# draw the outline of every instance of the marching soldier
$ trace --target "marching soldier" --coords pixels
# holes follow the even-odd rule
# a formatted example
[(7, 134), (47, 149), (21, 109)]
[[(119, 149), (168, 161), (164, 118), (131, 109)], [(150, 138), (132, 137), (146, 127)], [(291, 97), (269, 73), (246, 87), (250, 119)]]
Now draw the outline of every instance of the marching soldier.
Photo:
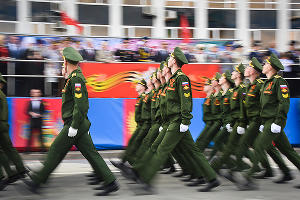
[(27, 171), (20, 156), (15, 148), (14, 148), (10, 139), (9, 133), (8, 114), (8, 106), (5, 94), (2, 91), (4, 84), (6, 84), (6, 80), (3, 78), (1, 72), (0, 75), (0, 148), (4, 153), (6, 155), (1, 156), (0, 162), (0, 166), (6, 166), (8, 165), (6, 157), (15, 165), (17, 172), (15, 173), (11, 172), (7, 167), (4, 168), (8, 170), (8, 176), (7, 178), (0, 181), (0, 191), (4, 189), (7, 185), (16, 181), (21, 178), (25, 177), (25, 175)]
[(209, 100), (211, 100), (211, 107), (210, 105), (211, 110), (211, 114), (210, 118), (212, 122), (211, 125), (209, 122), (208, 127), (208, 128), (204, 130), (196, 141), (196, 144), (202, 153), (205, 149), (213, 139), (217, 133), (221, 126), (221, 116), (220, 103), (222, 95), (221, 91), (221, 87), (219, 84), (219, 80), (222, 76), (217, 72), (215, 76), (211, 81), (214, 92), (214, 93)]
[[(298, 153), (294, 150), (289, 142), (284, 130), (283, 130), (286, 124), (287, 116), (288, 110), (289, 112), (290, 96), (289, 91), (287, 83), (281, 76), (277, 75), (277, 71), (285, 69), (275, 54), (271, 54), (271, 55), (266, 61), (263, 67), (262, 73), (266, 75), (267, 79), (263, 85), (261, 90), (260, 103), (261, 106), (260, 115), (262, 122), (259, 128), (262, 132), (255, 141), (254, 146), (254, 150), (256, 158), (260, 161), (262, 161), (264, 156), (264, 152), (269, 150), (272, 146), (272, 140), (278, 149), (283, 155), (285, 155), (300, 171), (300, 157)], [(252, 180), (248, 177), (254, 173), (247, 173), (247, 178), (248, 182), (243, 185), (247, 189), (251, 189), (251, 184)], [(293, 177), (289, 174), (285, 174), (280, 181), (282, 183), (293, 179)]]
[(166, 93), (167, 101), (167, 107), (166, 111), (169, 122), (166, 132), (154, 155), (141, 167), (126, 168), (126, 176), (139, 181), (145, 186), (144, 189), (148, 190), (152, 187), (150, 184), (161, 165), (165, 162), (169, 155), (175, 148), (178, 145), (184, 148), (189, 152), (195, 163), (197, 163), (198, 167), (208, 183), (204, 188), (199, 189), (199, 191), (206, 192), (218, 186), (220, 182), (216, 179), (216, 175), (206, 159), (196, 146), (189, 131), (190, 120), (192, 117), (191, 113), (192, 109), (192, 94), (190, 81), (188, 77), (181, 71), (181, 67), (188, 62), (180, 48), (176, 47), (169, 60), (168, 66), (171, 70), (172, 76), (169, 81)]
[(116, 179), (104, 161), (95, 148), (90, 135), (89, 130), (91, 124), (87, 116), (89, 106), (87, 89), (85, 85), (86, 81), (78, 65), (78, 63), (82, 60), (82, 56), (76, 50), (71, 47), (66, 47), (63, 51), (64, 64), (63, 66), (62, 73), (66, 80), (65, 86), (62, 92), (62, 117), (65, 125), (52, 144), (47, 155), (43, 168), (37, 172), (35, 172), (30, 175), (31, 181), (24, 181), (28, 188), (31, 192), (37, 193), (41, 185), (47, 182), (49, 176), (62, 160), (73, 145), (75, 145), (89, 162), (92, 166), (98, 178), (101, 177), (104, 182), (103, 191), (94, 195), (99, 196), (104, 196), (119, 189)]

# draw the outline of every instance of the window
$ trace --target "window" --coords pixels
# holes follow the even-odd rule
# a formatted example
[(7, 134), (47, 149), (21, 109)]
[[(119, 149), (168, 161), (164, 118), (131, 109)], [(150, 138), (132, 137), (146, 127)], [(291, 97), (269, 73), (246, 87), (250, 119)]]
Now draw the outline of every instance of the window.
[(291, 19), (290, 17), (291, 27), (293, 29), (300, 29), (300, 10), (292, 10), (291, 13)]
[(166, 26), (169, 27), (180, 27), (180, 17), (181, 15), (185, 15), (187, 18), (189, 23), (189, 27), (193, 27), (195, 26), (194, 22), (195, 18), (194, 8), (166, 8), (166, 10), (176, 11), (177, 15), (177, 18), (175, 19), (170, 20), (166, 21)]
[(211, 28), (236, 28), (236, 12), (235, 10), (231, 10), (213, 9), (209, 9), (208, 12), (208, 27)]
[(208, 0), (209, 9), (210, 8), (235, 8), (236, 6), (236, 1), (234, 0)]
[(0, 6), (1, 4), (0, 11), (0, 20), (11, 21), (16, 21), (17, 17), (16, 12), (17, 12), (16, 7), (16, 1), (10, 1), (4, 0), (0, 0)]
[(250, 28), (253, 29), (276, 29), (277, 27), (277, 19), (276, 14), (277, 14), (276, 10), (251, 10), (250, 13)]
[(150, 17), (146, 17), (143, 13), (143, 7), (125, 6), (123, 6), (123, 25), (134, 26), (152, 26), (152, 18)]
[(109, 23), (109, 7), (105, 5), (86, 5), (80, 4), (78, 5), (79, 15), (79, 22), (83, 24), (89, 24), (108, 25)]

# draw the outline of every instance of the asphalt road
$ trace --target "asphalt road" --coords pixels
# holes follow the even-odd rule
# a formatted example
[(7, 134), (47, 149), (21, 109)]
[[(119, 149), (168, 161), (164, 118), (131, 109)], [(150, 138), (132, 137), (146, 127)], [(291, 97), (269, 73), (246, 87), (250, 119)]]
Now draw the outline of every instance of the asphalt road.
[[(294, 178), (296, 179), (287, 184), (279, 185), (272, 182), (272, 179), (259, 180), (257, 182), (259, 186), (259, 190), (253, 191), (239, 191), (235, 185), (220, 176), (221, 186), (208, 193), (203, 193), (197, 192), (198, 187), (186, 187), (182, 181), (169, 175), (157, 175), (155, 183), (155, 189), (156, 193), (152, 195), (140, 195), (136, 185), (122, 177), (118, 170), (111, 165), (108, 158), (116, 156), (116, 151), (112, 152), (100, 152), (107, 163), (116, 176), (120, 185), (119, 191), (107, 197), (99, 197), (93, 196), (96, 191), (92, 189), (96, 186), (87, 185), (87, 179), (86, 174), (90, 173), (91, 169), (89, 163), (81, 156), (79, 152), (71, 152), (53, 173), (49, 180), (48, 184), (43, 186), (41, 195), (32, 194), (27, 191), (23, 182), (19, 181), (12, 185), (8, 186), (5, 190), (0, 192), (0, 199), (7, 200), (74, 200), (112, 199), (149, 200), (155, 199), (168, 200), (187, 200), (189, 199), (212, 200), (272, 200), (299, 199), (300, 194), (300, 190), (292, 187), (300, 183), (300, 176), (298, 170), (290, 162), (285, 159), (287, 163), (292, 170)], [(22, 155), (27, 165), (33, 169), (37, 169), (41, 167), (40, 161), (44, 155), (38, 154), (32, 154), (30, 155)], [(274, 171), (277, 171), (276, 166), (273, 162)], [(281, 175), (279, 174), (273, 179), (276, 179)]]

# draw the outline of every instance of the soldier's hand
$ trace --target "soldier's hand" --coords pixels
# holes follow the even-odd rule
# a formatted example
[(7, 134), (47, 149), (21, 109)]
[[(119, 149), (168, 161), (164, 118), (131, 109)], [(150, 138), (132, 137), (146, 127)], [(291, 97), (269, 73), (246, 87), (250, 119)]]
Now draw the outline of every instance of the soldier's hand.
[(245, 133), (245, 128), (238, 126), (237, 129), (237, 133), (242, 135), (243, 134)]
[(68, 136), (71, 137), (75, 137), (77, 135), (78, 129), (75, 129), (71, 127), (69, 129)]
[(265, 125), (260, 125), (259, 130), (261, 132), (263, 132), (264, 126)]
[(163, 128), (161, 125), (159, 128), (159, 132), (160, 132), (164, 129)]
[(232, 132), (233, 130), (230, 124), (228, 124), (227, 123), (226, 128), (228, 132)]
[(180, 124), (180, 132), (186, 132), (188, 130), (189, 126), (188, 125)]
[(274, 123), (272, 123), (271, 128), (271, 132), (274, 133), (280, 133), (281, 131), (281, 126), (278, 125)]

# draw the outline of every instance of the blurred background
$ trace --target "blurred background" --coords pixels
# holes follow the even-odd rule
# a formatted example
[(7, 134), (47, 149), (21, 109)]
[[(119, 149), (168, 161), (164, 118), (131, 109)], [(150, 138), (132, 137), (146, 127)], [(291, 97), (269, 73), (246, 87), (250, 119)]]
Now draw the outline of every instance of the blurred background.
[[(90, 103), (92, 107), (97, 107), (100, 101), (105, 101), (109, 98), (121, 98), (128, 103), (125, 98), (131, 98), (135, 95), (120, 96), (120, 91), (128, 91), (121, 87), (109, 86), (116, 91), (112, 91), (109, 87), (105, 91), (90, 82), (101, 83), (112, 76), (119, 78), (124, 71), (144, 73), (157, 66), (159, 62), (166, 59), (175, 46), (180, 46), (191, 64), (186, 67), (191, 79), (197, 83), (199, 87), (197, 91), (201, 91), (199, 76), (211, 75), (218, 71), (231, 70), (233, 66), (241, 62), (247, 64), (252, 57), (257, 57), (259, 61), (263, 63), (264, 59), (272, 53), (276, 54), (281, 60), (286, 69), (280, 72), (288, 81), (292, 98), (300, 97), (300, 91), (297, 87), (300, 83), (300, 0), (145, 0), (0, 0), (0, 71), (8, 81), (7, 86), (3, 89), (9, 98), (11, 109), (11, 124), (19, 123), (12, 132), (21, 137), (13, 143), (22, 146), (28, 134), (22, 130), (26, 130), (26, 117), (15, 117), (22, 115), (24, 104), (21, 97), (30, 97), (30, 89), (39, 89), (46, 102), (46, 109), (49, 116), (45, 118), (43, 132), (50, 137), (50, 142), (62, 125), (58, 114), (57, 100), (50, 97), (60, 97), (64, 82), (61, 76), (61, 64), (62, 58), (60, 52), (64, 47), (71, 46), (79, 50), (85, 60), (81, 65), (90, 87), (89, 94), (100, 99), (91, 99)], [(103, 128), (105, 137), (98, 140), (102, 144), (126, 145), (127, 140), (134, 127), (131, 114), (127, 108), (112, 114), (112, 110), (106, 110), (113, 118), (121, 111), (126, 119), (124, 123), (114, 127), (115, 122), (125, 120), (121, 118), (105, 124), (109, 127), (120, 128), (114, 131), (122, 134), (117, 142), (115, 135), (111, 135), (113, 131)], [(298, 123), (298, 116), (299, 104), (297, 98), (293, 110), (294, 124)], [(194, 129), (196, 136), (202, 125), (197, 124)], [(295, 136), (294, 144), (300, 143), (300, 138)], [(132, 93), (134, 86), (130, 85), (125, 85)], [(203, 97), (203, 95), (195, 93), (195, 97)], [(128, 127), (128, 131), (124, 134), (124, 127)], [(128, 104), (131, 110), (134, 102)], [(132, 81), (124, 78), (124, 83)], [(200, 114), (194, 118), (201, 120)], [(106, 109), (113, 105), (107, 105)]]

